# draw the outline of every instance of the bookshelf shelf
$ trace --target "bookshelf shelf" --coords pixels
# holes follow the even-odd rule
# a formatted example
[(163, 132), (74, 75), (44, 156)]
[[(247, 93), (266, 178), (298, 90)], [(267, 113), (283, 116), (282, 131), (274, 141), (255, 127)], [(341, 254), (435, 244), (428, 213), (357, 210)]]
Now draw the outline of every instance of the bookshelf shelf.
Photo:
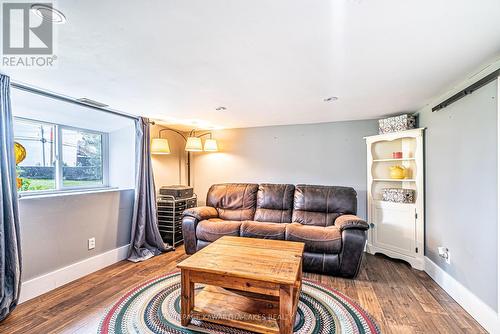
[(374, 159), (373, 162), (390, 162), (407, 161), (413, 161), (416, 159), (414, 158), (405, 158), (395, 159), (392, 158), (388, 159)]

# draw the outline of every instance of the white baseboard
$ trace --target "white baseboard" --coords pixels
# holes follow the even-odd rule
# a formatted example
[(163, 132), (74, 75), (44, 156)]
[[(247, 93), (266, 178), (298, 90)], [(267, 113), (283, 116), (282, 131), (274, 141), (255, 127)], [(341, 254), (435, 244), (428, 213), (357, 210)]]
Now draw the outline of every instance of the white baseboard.
[(129, 244), (86, 259), (43, 275), (31, 279), (22, 283), (19, 303), (23, 302), (38, 296), (54, 289), (84, 276), (127, 258), (129, 246)]
[(425, 256), (425, 272), (439, 285), (478, 322), (488, 331), (492, 334), (500, 334), (500, 323), (499, 314), (486, 304), (459, 282), (434, 263), (431, 259)]

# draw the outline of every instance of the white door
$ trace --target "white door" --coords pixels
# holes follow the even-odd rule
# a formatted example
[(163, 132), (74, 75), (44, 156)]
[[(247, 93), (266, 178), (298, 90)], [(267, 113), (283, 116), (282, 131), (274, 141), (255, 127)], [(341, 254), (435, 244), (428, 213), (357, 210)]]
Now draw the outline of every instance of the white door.
[(415, 206), (411, 204), (403, 204), (387, 202), (375, 202), (373, 208), (373, 225), (372, 233), (374, 246), (384, 249), (390, 250), (404, 255), (415, 256), (415, 235), (416, 231), (415, 220)]

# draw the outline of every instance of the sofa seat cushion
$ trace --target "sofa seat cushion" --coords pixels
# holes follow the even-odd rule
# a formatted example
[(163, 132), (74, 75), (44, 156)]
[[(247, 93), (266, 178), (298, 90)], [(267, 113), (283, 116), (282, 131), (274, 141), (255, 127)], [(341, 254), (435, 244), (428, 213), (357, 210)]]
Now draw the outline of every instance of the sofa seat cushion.
[(240, 227), (243, 222), (239, 221), (224, 220), (217, 218), (211, 218), (213, 219), (203, 220), (198, 223), (196, 230), (196, 237), (200, 240), (211, 242), (215, 241), (223, 236), (240, 236)]
[(240, 230), (240, 237), (246, 237), (266, 239), (285, 240), (285, 229), (288, 224), (269, 222), (247, 221), (243, 221)]
[(342, 239), (341, 232), (338, 227), (333, 226), (323, 227), (318, 226), (304, 225), (297, 223), (287, 224), (285, 234), (286, 240), (301, 242), (305, 243), (305, 251), (315, 253), (338, 254), (341, 252), (342, 244)]

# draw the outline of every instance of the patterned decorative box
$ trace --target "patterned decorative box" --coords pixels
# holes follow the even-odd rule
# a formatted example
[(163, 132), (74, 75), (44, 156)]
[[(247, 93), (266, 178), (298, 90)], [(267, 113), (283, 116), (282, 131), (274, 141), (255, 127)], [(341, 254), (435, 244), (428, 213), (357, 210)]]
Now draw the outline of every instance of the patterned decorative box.
[(410, 114), (404, 114), (398, 116), (381, 119), (379, 121), (379, 134), (383, 134), (387, 133), (403, 131), (412, 129), (416, 128), (416, 117)]
[(415, 199), (415, 191), (411, 189), (393, 188), (383, 188), (382, 191), (382, 197), (383, 201), (393, 202), (400, 203), (414, 203)]

